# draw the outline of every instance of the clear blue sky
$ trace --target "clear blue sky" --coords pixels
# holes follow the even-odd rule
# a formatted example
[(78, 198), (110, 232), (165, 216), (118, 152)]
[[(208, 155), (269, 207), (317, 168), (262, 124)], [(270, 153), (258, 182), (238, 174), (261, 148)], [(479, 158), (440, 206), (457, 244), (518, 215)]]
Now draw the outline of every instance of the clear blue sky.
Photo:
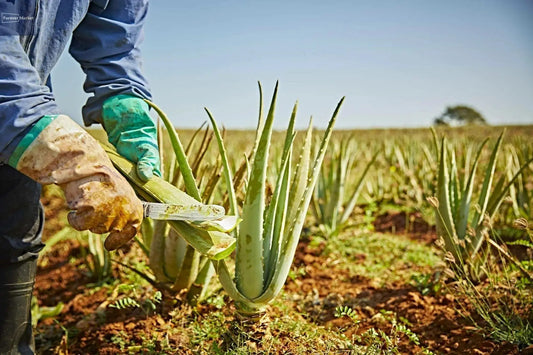
[[(298, 126), (303, 127), (312, 114), (317, 125), (324, 127), (339, 99), (346, 95), (346, 101), (336, 126), (342, 128), (394, 127), (427, 127), (448, 105), (467, 104), (479, 110), (491, 124), (533, 124), (533, 0), (456, 0), (438, 1), (416, 0), (395, 1), (317, 0), (209, 0), (189, 1), (155, 0), (151, 3), (143, 47), (145, 73), (150, 81), (156, 103), (164, 109), (178, 127), (196, 128), (208, 118), (202, 107), (208, 107), (219, 123), (231, 128), (255, 128), (258, 104), (257, 80), (262, 82), (267, 98), (271, 95), (276, 79), (280, 81), (279, 100), (275, 126), (282, 129), (286, 126), (293, 103), (299, 99)], [(53, 72), (53, 81), (58, 101), (68, 114), (78, 118), (86, 96), (82, 90), (83, 74), (66, 52)]]

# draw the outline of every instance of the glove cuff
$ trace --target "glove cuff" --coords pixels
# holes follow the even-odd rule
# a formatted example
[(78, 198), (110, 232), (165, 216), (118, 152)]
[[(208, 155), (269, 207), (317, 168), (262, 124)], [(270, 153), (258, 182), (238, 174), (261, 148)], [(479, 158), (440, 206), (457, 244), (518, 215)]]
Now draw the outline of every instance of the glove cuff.
[(8, 163), (11, 167), (16, 168), (23, 154), (28, 148), (35, 140), (40, 134), (52, 121), (58, 117), (58, 115), (44, 115), (40, 120), (36, 122), (33, 126), (28, 132), (20, 141), (9, 158)]
[(16, 147), (21, 149), (10, 161), (10, 165), (25, 175), (42, 184), (63, 184), (99, 173), (103, 173), (103, 166), (112, 167), (112, 163), (98, 142), (81, 127), (66, 115), (59, 115), (52, 118), (47, 118), (32, 134), (28, 133), (23, 139), (29, 136), (25, 142)]

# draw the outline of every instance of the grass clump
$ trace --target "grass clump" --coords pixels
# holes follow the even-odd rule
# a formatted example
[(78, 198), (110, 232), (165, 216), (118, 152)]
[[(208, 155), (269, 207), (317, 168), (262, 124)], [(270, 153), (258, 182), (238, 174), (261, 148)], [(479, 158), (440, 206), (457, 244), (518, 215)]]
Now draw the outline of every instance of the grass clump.
[(342, 234), (334, 238), (329, 239), (324, 252), (333, 258), (339, 260), (339, 266), (345, 266), (351, 273), (369, 278), (381, 286), (391, 282), (398, 281), (408, 282), (414, 276), (439, 266), (441, 262), (436, 249), (408, 239), (386, 234), (366, 233), (358, 234), (354, 232)]

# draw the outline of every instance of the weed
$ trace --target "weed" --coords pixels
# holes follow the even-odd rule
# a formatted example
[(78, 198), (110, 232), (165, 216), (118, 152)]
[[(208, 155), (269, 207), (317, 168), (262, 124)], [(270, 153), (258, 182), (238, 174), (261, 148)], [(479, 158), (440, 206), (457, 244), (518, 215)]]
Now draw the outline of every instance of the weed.
[(135, 308), (140, 307), (140, 304), (135, 300), (129, 297), (125, 297), (114, 302), (114, 303), (108, 306), (111, 308), (115, 308), (121, 310), (129, 308)]
[(377, 204), (374, 202), (370, 202), (366, 207), (364, 211), (364, 219), (363, 217), (364, 228), (368, 231), (373, 231), (374, 229), (374, 224), (373, 224), (376, 218), (376, 213), (378, 210)]
[(300, 277), (305, 276), (306, 274), (305, 266), (301, 266), (297, 268), (291, 268), (288, 275), (289, 278), (294, 281), (295, 280)]
[(213, 306), (217, 309), (222, 309), (227, 303), (225, 297), (225, 295), (219, 292), (215, 292), (205, 299), (205, 304)]
[[(359, 336), (354, 337), (355, 340), (366, 345), (366, 349), (365, 354), (399, 354), (400, 352), (398, 347), (402, 338), (407, 338), (411, 344), (420, 346), (420, 341), (418, 335), (413, 332), (409, 327), (409, 323), (406, 319), (402, 318), (398, 320), (396, 316), (393, 312), (382, 310), (381, 313), (384, 318), (390, 323), (391, 327), (390, 332), (387, 333), (380, 329), (371, 328)], [(426, 354), (432, 354), (432, 352), (425, 348), (421, 350)]]
[(127, 335), (124, 331), (120, 331), (119, 333), (112, 336), (110, 340), (111, 340), (111, 342), (119, 347), (121, 351), (124, 351), (127, 345), (127, 340), (126, 342), (127, 336)]
[(35, 327), (39, 321), (49, 318), (53, 318), (60, 314), (64, 306), (63, 302), (59, 302), (56, 306), (52, 307), (39, 306), (38, 301), (34, 295), (31, 300), (31, 312), (32, 326)]
[(225, 319), (223, 313), (217, 311), (207, 314), (206, 317), (198, 315), (193, 323), (191, 328), (192, 334), (190, 342), (193, 347), (197, 347), (202, 345), (207, 342), (220, 339), (221, 334), (224, 332), (224, 321)]
[[(129, 296), (124, 297), (117, 300), (108, 306), (108, 307), (117, 309), (122, 310), (132, 308), (138, 308), (142, 310), (146, 316), (152, 314), (156, 311), (157, 305), (161, 303), (162, 299), (162, 295), (160, 291), (156, 291), (152, 298), (146, 297), (148, 298), (143, 299), (141, 303), (135, 299)], [(134, 295), (135, 293), (135, 289), (129, 289)], [(119, 292), (117, 287), (116, 294)]]
[(482, 332), (496, 341), (506, 341), (522, 347), (533, 343), (533, 290), (530, 285), (531, 279), (528, 263), (522, 263), (516, 260), (501, 246), (494, 244), (494, 249), (485, 250), (486, 255), (485, 260), (481, 267), (484, 277), (481, 281), (477, 278), (473, 278), (465, 268), (469, 266), (461, 263), (450, 262), (450, 266), (455, 273), (456, 281), (453, 285), (452, 291), (468, 299), (475, 313), (483, 319), (483, 323), (479, 322), (461, 302), (458, 309)]
[(442, 278), (441, 271), (435, 271), (437, 272), (429, 273), (413, 274), (411, 277), (413, 284), (419, 291), (423, 295), (435, 295), (439, 294), (442, 287)]
[(334, 315), (338, 318), (341, 318), (345, 316), (349, 318), (356, 324), (359, 322), (357, 314), (353, 309), (348, 306), (340, 306), (336, 307)]

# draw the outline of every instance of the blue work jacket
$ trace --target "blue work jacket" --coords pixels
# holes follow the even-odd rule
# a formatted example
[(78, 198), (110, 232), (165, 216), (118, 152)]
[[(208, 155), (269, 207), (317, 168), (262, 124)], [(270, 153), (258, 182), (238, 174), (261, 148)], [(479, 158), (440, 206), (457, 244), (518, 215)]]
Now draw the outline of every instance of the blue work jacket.
[(151, 95), (145, 78), (141, 72), (141, 57), (139, 47), (143, 37), (142, 27), (147, 14), (148, 0), (0, 0), (0, 161), (5, 163), (18, 142), (32, 125), (45, 115), (60, 114), (61, 110), (56, 103), (51, 88), (50, 73), (71, 38), (68, 51), (80, 65), (86, 76), (83, 88), (86, 92), (92, 94), (82, 110), (84, 124), (101, 123), (101, 109), (103, 101), (113, 95), (128, 94), (151, 100)]

